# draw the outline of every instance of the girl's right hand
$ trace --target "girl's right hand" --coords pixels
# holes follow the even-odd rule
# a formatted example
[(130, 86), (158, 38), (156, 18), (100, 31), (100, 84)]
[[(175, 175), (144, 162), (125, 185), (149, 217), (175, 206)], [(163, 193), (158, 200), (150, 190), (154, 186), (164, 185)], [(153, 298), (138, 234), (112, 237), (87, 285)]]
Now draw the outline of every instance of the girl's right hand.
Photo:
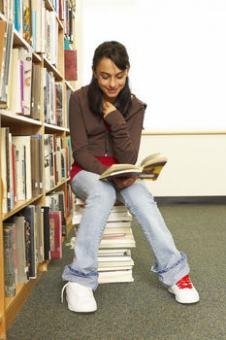
[(126, 178), (120, 177), (112, 179), (113, 183), (115, 184), (117, 188), (121, 190), (122, 189), (124, 189), (132, 185), (138, 178), (138, 176), (134, 176), (130, 177), (124, 177)]
[(103, 100), (103, 113), (105, 118), (109, 113), (110, 113), (116, 110), (116, 107), (110, 102), (106, 100)]

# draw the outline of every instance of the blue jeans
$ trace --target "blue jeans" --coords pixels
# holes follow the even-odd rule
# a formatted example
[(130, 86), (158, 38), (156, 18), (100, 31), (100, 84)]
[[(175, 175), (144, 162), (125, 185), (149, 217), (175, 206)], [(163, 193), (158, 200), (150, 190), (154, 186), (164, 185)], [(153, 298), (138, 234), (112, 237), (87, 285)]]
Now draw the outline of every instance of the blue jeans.
[(171, 286), (184, 276), (189, 273), (189, 266), (185, 254), (177, 250), (174, 241), (154, 200), (152, 195), (142, 181), (137, 181), (129, 187), (118, 191), (111, 183), (99, 180), (100, 175), (82, 170), (74, 178), (72, 182), (72, 189), (76, 196), (84, 200), (86, 204), (76, 239), (75, 252), (75, 257), (72, 263), (66, 266), (62, 276), (63, 280), (80, 283), (95, 290), (98, 284), (98, 274), (97, 270), (98, 264), (98, 252), (99, 246), (109, 214), (116, 200), (122, 201), (134, 217), (135, 216), (142, 229), (147, 240), (154, 253), (156, 259), (156, 263), (151, 269), (166, 286)]

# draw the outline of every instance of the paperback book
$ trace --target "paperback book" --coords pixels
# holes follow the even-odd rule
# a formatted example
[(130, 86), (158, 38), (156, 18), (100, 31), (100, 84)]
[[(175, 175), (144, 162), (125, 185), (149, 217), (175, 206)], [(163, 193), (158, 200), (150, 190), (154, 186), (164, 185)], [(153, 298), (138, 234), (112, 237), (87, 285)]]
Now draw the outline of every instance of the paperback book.
[(100, 175), (99, 179), (104, 180), (110, 180), (113, 178), (117, 177), (121, 177), (126, 178), (124, 177), (138, 176), (139, 178), (146, 179), (156, 180), (158, 177), (162, 169), (167, 162), (167, 158), (163, 155), (159, 153), (155, 153), (148, 156), (139, 164), (141, 165), (127, 164), (114, 164), (111, 166)]

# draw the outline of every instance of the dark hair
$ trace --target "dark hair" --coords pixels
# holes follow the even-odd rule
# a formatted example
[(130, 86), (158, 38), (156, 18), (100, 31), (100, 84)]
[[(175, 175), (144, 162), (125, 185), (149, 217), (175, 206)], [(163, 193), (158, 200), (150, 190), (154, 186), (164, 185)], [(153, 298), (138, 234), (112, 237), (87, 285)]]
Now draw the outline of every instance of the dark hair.
[[(99, 45), (96, 49), (94, 53), (92, 69), (95, 73), (98, 64), (102, 58), (109, 58), (120, 70), (124, 70), (130, 67), (128, 54), (126, 48), (120, 43), (116, 41), (108, 41)], [(98, 84), (96, 77), (93, 75), (90, 83), (88, 89), (88, 96), (89, 106), (92, 111), (102, 116), (102, 105), (103, 93)], [(115, 104), (116, 108), (125, 116), (131, 103), (131, 90), (130, 92), (128, 76), (124, 87), (118, 96)]]

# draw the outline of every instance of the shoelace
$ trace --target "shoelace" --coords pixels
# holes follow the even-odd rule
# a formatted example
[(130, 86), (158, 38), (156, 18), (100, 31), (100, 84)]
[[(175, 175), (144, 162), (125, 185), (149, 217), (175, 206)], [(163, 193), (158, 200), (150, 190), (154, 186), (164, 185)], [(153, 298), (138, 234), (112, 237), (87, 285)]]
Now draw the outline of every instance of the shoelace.
[(177, 286), (181, 289), (189, 288), (190, 290), (193, 286), (192, 283), (190, 279), (189, 275), (187, 275), (185, 276), (176, 283)]
[(63, 287), (61, 291), (61, 303), (63, 303), (64, 297), (64, 291), (67, 286), (68, 286), (69, 282), (67, 282)]

